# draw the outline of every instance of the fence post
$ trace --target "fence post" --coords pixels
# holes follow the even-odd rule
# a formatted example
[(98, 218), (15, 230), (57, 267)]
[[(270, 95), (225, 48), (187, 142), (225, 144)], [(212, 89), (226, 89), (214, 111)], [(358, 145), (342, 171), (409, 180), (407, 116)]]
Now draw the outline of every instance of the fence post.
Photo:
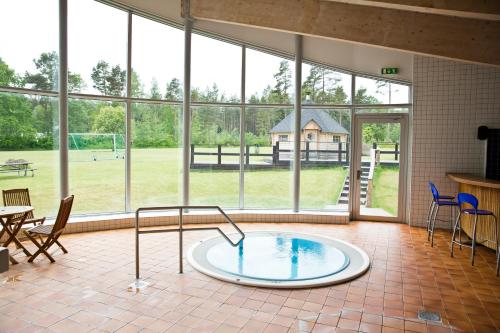
[(310, 145), (309, 141), (306, 141), (306, 153), (305, 157), (306, 161), (309, 161), (309, 153)]
[(191, 144), (191, 155), (190, 164), (193, 165), (194, 163), (195, 149), (195, 145), (193, 144)]
[(395, 159), (397, 162), (398, 158), (399, 150), (398, 152), (399, 144), (397, 143), (395, 143)]
[(377, 144), (375, 141), (372, 145), (373, 150), (374, 149), (377, 149)]
[(342, 161), (342, 142), (339, 141), (338, 144), (338, 159), (339, 165)]
[(345, 147), (346, 161), (348, 164), (349, 160), (349, 142), (347, 141), (345, 143)]
[(279, 164), (279, 156), (280, 152), (279, 145), (279, 141), (276, 141), (276, 164)]
[(221, 165), (221, 146), (219, 143), (218, 148), (217, 163), (219, 165)]
[(250, 157), (250, 146), (248, 145), (246, 145), (245, 158), (245, 163), (247, 166), (251, 163), (249, 163)]

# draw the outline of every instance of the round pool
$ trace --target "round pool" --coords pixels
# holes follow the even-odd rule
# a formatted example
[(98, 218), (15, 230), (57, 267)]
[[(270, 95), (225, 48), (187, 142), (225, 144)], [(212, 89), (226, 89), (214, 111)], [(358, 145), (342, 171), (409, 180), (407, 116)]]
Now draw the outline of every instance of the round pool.
[(353, 245), (337, 239), (308, 234), (271, 231), (246, 232), (246, 237), (239, 245), (234, 247), (221, 236), (209, 238), (195, 244), (188, 252), (188, 259), (191, 265), (200, 272), (219, 279), (240, 284), (265, 287), (284, 288), (301, 288), (326, 285), (338, 283), (352, 279), (364, 273), (369, 268), (369, 259), (365, 252)]

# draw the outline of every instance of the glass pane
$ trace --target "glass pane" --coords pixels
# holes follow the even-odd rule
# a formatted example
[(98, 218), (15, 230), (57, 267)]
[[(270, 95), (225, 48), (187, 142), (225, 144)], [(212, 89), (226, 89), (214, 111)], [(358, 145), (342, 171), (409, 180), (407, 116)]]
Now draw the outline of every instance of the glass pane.
[(248, 108), (245, 113), (245, 136), (246, 144), (245, 169), (244, 204), (245, 208), (292, 208), (292, 198), (291, 194), (293, 188), (291, 166), (293, 158), (293, 114), (291, 109)]
[(140, 207), (174, 205), (179, 204), (181, 189), (182, 160), (181, 137), (182, 130), (181, 121), (181, 107), (170, 105), (144, 104), (132, 104), (132, 149), (131, 153), (132, 161), (132, 206), (134, 210)]
[[(70, 76), (69, 90), (75, 92), (81, 92), (102, 95), (121, 96), (125, 95), (127, 40), (127, 13), (107, 5), (91, 0), (68, 0), (68, 56)], [(73, 82), (70, 75), (74, 76)]]
[(184, 61), (183, 53), (184, 47), (184, 35), (183, 31), (139, 16), (133, 15), (132, 60), (132, 97), (143, 97), (157, 99), (182, 100), (182, 84)]
[(124, 211), (125, 205), (125, 103), (69, 99), (69, 179), (70, 193), (74, 194), (76, 198), (73, 207), (72, 213), (95, 213)]
[(190, 203), (197, 204), (217, 205), (228, 208), (234, 208), (239, 207), (239, 157), (240, 135), (239, 126), (240, 108), (206, 107), (197, 107), (192, 109), (191, 128), (191, 155), (190, 178)]
[(58, 141), (58, 104), (56, 98), (16, 94), (0, 93), (0, 190), (19, 188), (29, 188), (31, 203), (35, 209), (34, 213), (35, 217), (52, 216), (57, 215), (59, 194)]
[(394, 83), (382, 80), (376, 80), (357, 76), (356, 79), (356, 89), (355, 104), (402, 104), (409, 103), (409, 86)]
[(370, 108), (356, 108), (355, 112), (359, 114), (360, 113), (408, 113), (410, 109), (406, 108), (380, 108), (376, 109)]
[(304, 103), (321, 104), (349, 104), (351, 100), (351, 75), (333, 71), (320, 66), (306, 64), (302, 64), (302, 96)]
[(58, 56), (58, 0), (17, 0), (15, 1), (2, 1), (0, 13), (0, 86), (10, 86), (46, 90), (57, 90)]
[(401, 129), (399, 123), (362, 123), (362, 130), (361, 191), (360, 199), (361, 207), (360, 211), (361, 215), (380, 216), (391, 216), (393, 217), (398, 215), (398, 199), (399, 183), (400, 161), (399, 155), (400, 151), (400, 139)]
[(319, 209), (348, 211), (349, 183), (348, 177), (349, 173), (350, 139), (350, 110), (336, 110), (302, 109), (301, 158), (301, 175), (300, 180), (301, 184), (300, 205), (301, 209)]
[(223, 102), (239, 102), (241, 99), (241, 47), (196, 34), (192, 34), (192, 90), (191, 95), (194, 102), (198, 101)]
[(283, 58), (247, 48), (246, 51), (246, 94), (247, 102), (255, 104), (289, 104), (293, 102), (294, 92), (294, 62)]

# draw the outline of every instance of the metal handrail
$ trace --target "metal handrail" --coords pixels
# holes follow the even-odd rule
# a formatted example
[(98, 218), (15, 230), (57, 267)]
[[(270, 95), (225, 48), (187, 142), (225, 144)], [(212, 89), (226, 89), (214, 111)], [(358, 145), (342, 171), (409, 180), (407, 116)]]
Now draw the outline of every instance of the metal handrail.
[[(137, 208), (135, 215), (135, 232), (136, 240), (135, 244), (136, 256), (136, 279), (140, 280), (139, 267), (139, 235), (142, 234), (160, 233), (169, 232), (179, 232), (179, 273), (183, 273), (183, 231), (217, 230), (233, 247), (238, 246), (245, 237), (245, 235), (242, 231), (222, 209), (218, 206), (191, 206), (187, 205), (184, 206), (147, 207)], [(211, 210), (217, 210), (224, 216), (225, 220), (233, 226), (240, 235), (241, 237), (238, 242), (234, 242), (218, 227), (185, 228), (183, 228), (183, 210), (200, 210), (198, 209)], [(145, 230), (143, 231), (139, 230), (139, 221), (140, 213), (146, 211), (166, 211), (168, 210), (179, 210), (179, 228), (173, 229), (161, 229)]]

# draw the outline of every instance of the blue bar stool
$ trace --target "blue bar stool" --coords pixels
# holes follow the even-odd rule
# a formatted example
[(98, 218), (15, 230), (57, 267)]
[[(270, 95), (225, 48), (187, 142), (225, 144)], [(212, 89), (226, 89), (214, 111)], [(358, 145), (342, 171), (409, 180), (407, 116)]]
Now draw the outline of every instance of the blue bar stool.
[[(451, 244), (451, 257), (453, 257), (454, 243), (459, 244), (460, 248), (463, 246), (467, 246), (472, 248), (472, 253), (471, 264), (474, 265), (474, 260), (476, 244), (476, 236), (478, 217), (481, 216), (492, 216), (495, 224), (495, 240), (496, 244), (497, 274), (498, 276), (498, 263), (499, 253), (498, 244), (499, 246), (498, 237), (498, 231), (497, 218), (491, 211), (478, 209), (478, 199), (474, 195), (467, 193), (459, 193), (457, 197), (459, 210), (459, 214), (456, 221), (453, 231), (452, 239)], [(462, 214), (474, 215), (473, 230), (472, 241), (472, 245), (464, 244), (459, 238), (459, 241), (455, 240), (456, 231), (461, 229), (461, 224), (460, 222)], [(471, 208), (466, 208), (468, 207), (461, 208), (465, 205), (473, 206)], [(482, 242), (488, 241), (492, 241), (490, 240), (485, 240)]]
[(445, 220), (436, 219), (438, 214), (440, 206), (446, 206), (450, 207), (450, 229), (453, 229), (454, 211), (455, 211), (454, 207), (458, 207), (458, 204), (454, 200), (454, 196), (444, 195), (440, 195), (436, 187), (433, 183), (429, 181), (429, 186), (432, 193), (432, 199), (431, 203), (429, 207), (427, 219), (427, 226), (428, 240), (431, 240), (431, 247), (433, 247), (433, 241), (435, 222), (436, 220), (441, 221), (445, 221)]

